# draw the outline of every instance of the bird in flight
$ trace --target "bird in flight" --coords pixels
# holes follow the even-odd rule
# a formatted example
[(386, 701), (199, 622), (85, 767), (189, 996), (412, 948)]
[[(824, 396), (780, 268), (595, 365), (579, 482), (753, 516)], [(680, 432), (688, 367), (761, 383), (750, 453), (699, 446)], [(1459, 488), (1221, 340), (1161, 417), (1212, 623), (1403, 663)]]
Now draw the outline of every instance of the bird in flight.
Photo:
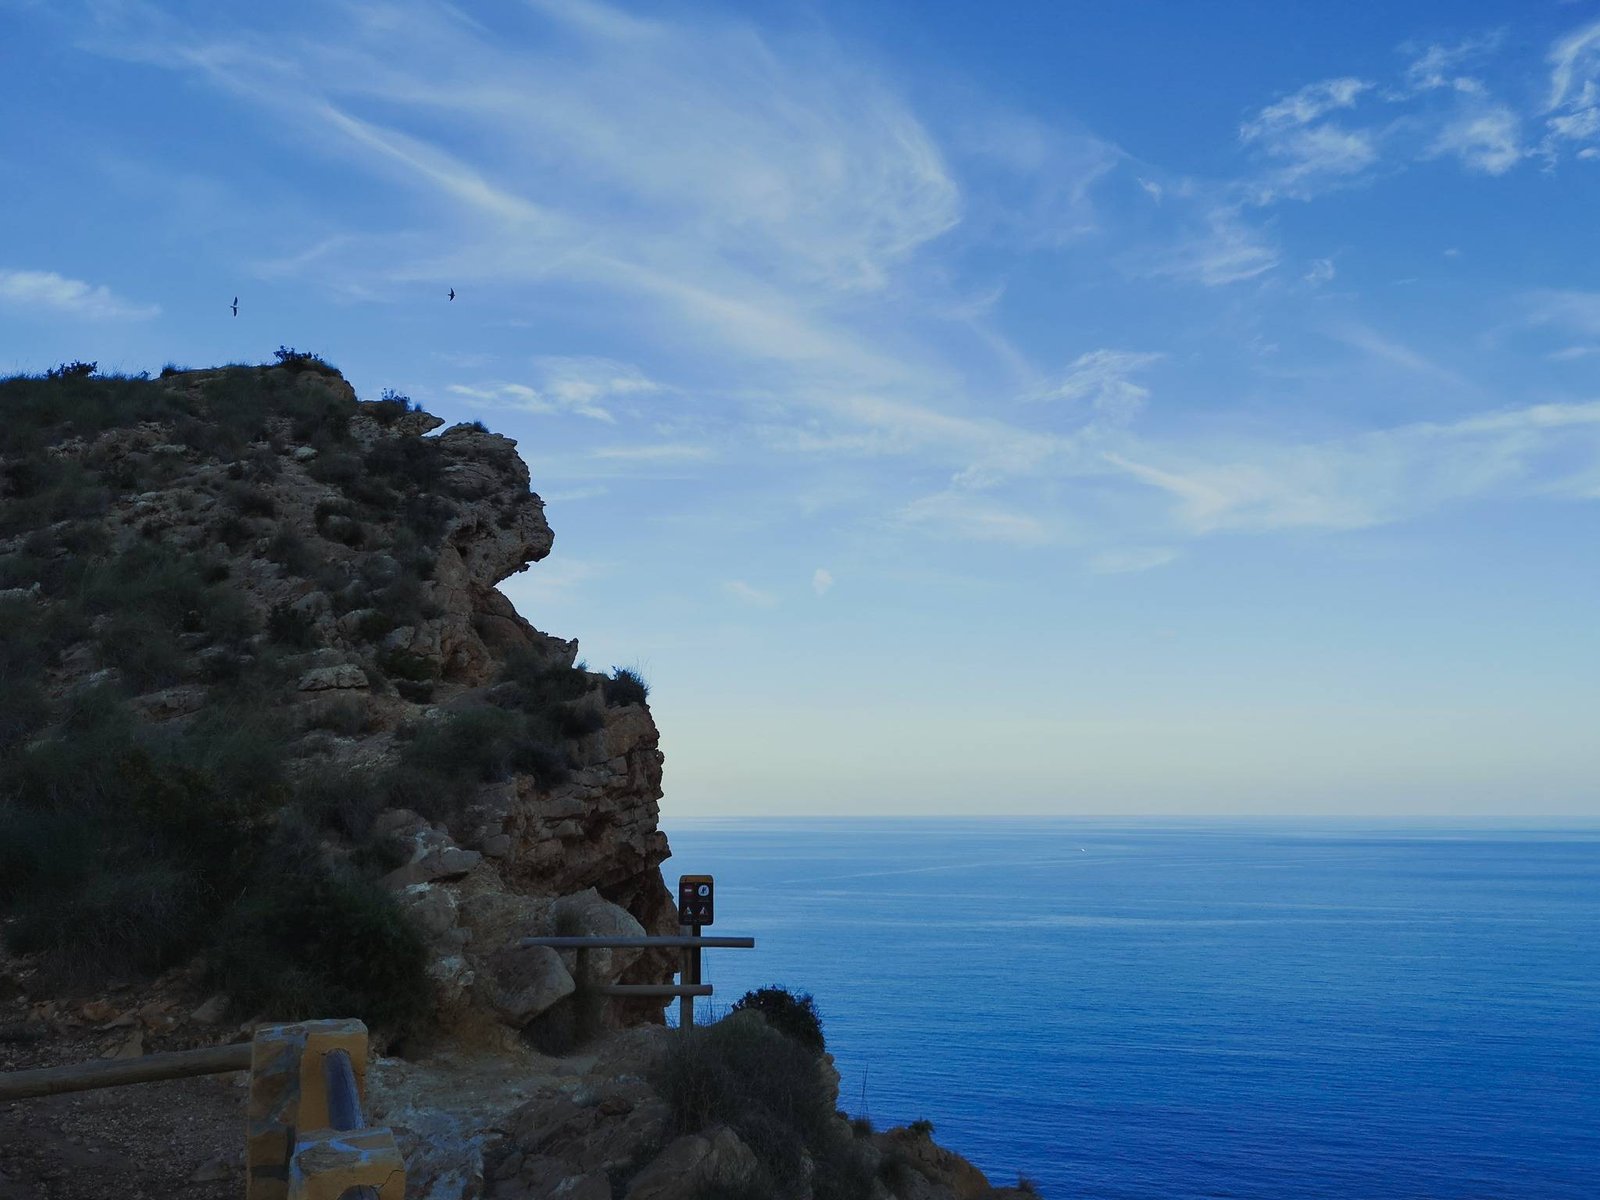
[(456, 294), (452, 286), (448, 294), (448, 299), (452, 302), (455, 298)]
[(234, 296), (232, 303), (232, 315), (237, 318), (238, 310), (238, 297)]

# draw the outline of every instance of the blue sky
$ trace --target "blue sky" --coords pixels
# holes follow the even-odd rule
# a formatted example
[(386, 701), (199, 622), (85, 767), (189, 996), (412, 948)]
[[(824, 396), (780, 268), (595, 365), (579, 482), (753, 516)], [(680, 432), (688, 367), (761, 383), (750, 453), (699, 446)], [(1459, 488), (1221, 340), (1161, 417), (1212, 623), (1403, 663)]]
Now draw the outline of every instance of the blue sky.
[(1594, 817), (1600, 764), (1596, 530), (1600, 509), (1600, 3), (1358, 4), (606, 4), (571, 1), (237, 5), (0, 1), (0, 371), (34, 371), (79, 357), (122, 371), (264, 359), (281, 343), (324, 354), (369, 398), (391, 386), (451, 420), (479, 419), (517, 439), (557, 534), (554, 553), (504, 589), (536, 626), (580, 639), (591, 666), (641, 665), (664, 736), (668, 814), (952, 812)]

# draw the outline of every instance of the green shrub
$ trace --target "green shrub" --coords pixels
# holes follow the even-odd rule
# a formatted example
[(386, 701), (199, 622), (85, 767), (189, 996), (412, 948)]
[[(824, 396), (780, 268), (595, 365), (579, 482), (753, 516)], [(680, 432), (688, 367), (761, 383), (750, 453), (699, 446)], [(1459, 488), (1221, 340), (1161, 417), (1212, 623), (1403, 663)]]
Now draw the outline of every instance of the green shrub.
[(105, 512), (110, 503), (110, 494), (97, 475), (74, 461), (49, 458), (24, 459), (11, 466), (0, 514), (0, 536), (37, 529), (62, 521), (95, 517)]
[(144, 421), (170, 420), (189, 411), (190, 400), (157, 382), (118, 376), (48, 375), (41, 377), (17, 376), (0, 380), (0, 410), (7, 416), (0, 428), (0, 452), (15, 458), (57, 443), (69, 436), (93, 437), (105, 429), (134, 425)]
[(170, 687), (182, 681), (187, 658), (170, 626), (145, 612), (131, 611), (111, 616), (102, 629), (99, 642), (101, 658), (104, 663), (119, 670), (135, 691), (146, 691)]
[(90, 874), (98, 848), (94, 828), (75, 813), (32, 809), (17, 803), (0, 803), (0, 905), (9, 905), (26, 896), (76, 890), (81, 881)]
[(834, 1111), (813, 1054), (755, 1017), (735, 1015), (674, 1037), (651, 1073), (651, 1083), (670, 1109), (672, 1131), (677, 1134), (695, 1133), (717, 1124), (727, 1124), (754, 1152), (771, 1195), (779, 1192), (775, 1184), (800, 1178), (804, 1156), (826, 1148), (831, 1138)]
[(275, 364), (293, 371), (314, 371), (321, 374), (336, 374), (337, 370), (319, 355), (309, 352), (303, 352), (287, 346), (281, 346), (274, 353)]
[(45, 970), (53, 979), (69, 985), (89, 985), (103, 980), (156, 972), (193, 954), (203, 944), (213, 913), (202, 879), (173, 862), (158, 860), (152, 863), (129, 862), (118, 870), (88, 875), (71, 893), (40, 896), (21, 905), (7, 934), (7, 945), (18, 954), (46, 953)]
[(319, 767), (303, 773), (294, 786), (295, 805), (308, 827), (338, 831), (357, 843), (366, 838), (377, 815), (382, 811), (386, 797), (381, 782), (373, 771), (347, 767)]
[(46, 378), (51, 379), (74, 378), (86, 378), (93, 375), (97, 368), (97, 363), (92, 362), (75, 361), (71, 363), (63, 363), (54, 368), (47, 370)]
[(918, 1118), (908, 1125), (908, 1130), (915, 1135), (925, 1138), (931, 1138), (934, 1132), (934, 1125), (930, 1120)]
[(305, 728), (309, 730), (322, 729), (347, 737), (355, 737), (373, 731), (373, 715), (368, 705), (356, 697), (341, 696), (329, 699), (315, 705), (307, 714)]
[(381, 650), (376, 659), (377, 665), (390, 680), (406, 680), (416, 682), (430, 682), (438, 677), (438, 663), (430, 657), (395, 648)]
[(816, 1011), (813, 997), (807, 993), (797, 993), (775, 985), (749, 991), (732, 1005), (732, 1013), (748, 1009), (758, 1011), (773, 1028), (791, 1039), (815, 1055), (821, 1055), (826, 1048), (820, 1020)]
[(224, 498), (240, 513), (245, 516), (272, 517), (276, 512), (275, 501), (271, 494), (256, 486), (241, 482), (229, 484), (224, 490)]
[(381, 393), (379, 400), (365, 405), (365, 412), (385, 428), (391, 426), (402, 416), (409, 412), (420, 411), (420, 406), (413, 405), (410, 398), (386, 387)]
[(310, 840), (288, 833), (270, 845), (254, 883), (231, 912), (208, 960), (213, 984), (229, 992), (235, 1012), (281, 1021), (335, 1015), (359, 1017), (377, 1030), (397, 1037), (422, 1031), (431, 1007), (431, 987), (426, 973), (427, 953), (420, 937), (385, 891), (347, 869), (324, 864)]
[(43, 691), (34, 678), (11, 678), (7, 672), (0, 668), (0, 752), (6, 751), (44, 726), (50, 715), (50, 708)]
[(605, 701), (608, 705), (615, 706), (634, 704), (644, 705), (650, 690), (637, 669), (613, 666), (611, 677), (605, 680), (603, 684)]
[(307, 469), (309, 475), (318, 481), (336, 487), (344, 487), (361, 478), (363, 469), (362, 460), (353, 453), (333, 452), (322, 454), (311, 461)]
[(444, 448), (434, 439), (401, 436), (378, 439), (366, 452), (364, 462), (368, 472), (402, 493), (414, 493), (432, 488), (439, 481), (446, 463)]
[(514, 715), (494, 708), (480, 707), (460, 710), (423, 724), (401, 754), (405, 765), (440, 774), (460, 773), (484, 782), (494, 782), (509, 777), (522, 762), (525, 750), (522, 724)]
[(285, 528), (279, 530), (267, 545), (267, 557), (280, 564), (289, 575), (307, 576), (314, 570), (319, 560), (305, 538), (295, 530)]

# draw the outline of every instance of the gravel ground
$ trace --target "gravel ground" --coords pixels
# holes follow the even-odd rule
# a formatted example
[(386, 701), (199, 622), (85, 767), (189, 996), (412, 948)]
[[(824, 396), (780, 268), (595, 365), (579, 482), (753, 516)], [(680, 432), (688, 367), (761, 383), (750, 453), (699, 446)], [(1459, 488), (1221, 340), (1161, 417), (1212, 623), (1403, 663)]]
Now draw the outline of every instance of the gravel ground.
[[(243, 1153), (247, 1072), (227, 1075), (139, 1084), (0, 1104), (0, 1200), (106, 1200), (110, 1197), (172, 1197), (181, 1200), (238, 1200), (244, 1189)], [(68, 1037), (24, 1045), (0, 1043), (0, 1069), (7, 1070), (74, 1063), (102, 1056), (96, 1039)]]

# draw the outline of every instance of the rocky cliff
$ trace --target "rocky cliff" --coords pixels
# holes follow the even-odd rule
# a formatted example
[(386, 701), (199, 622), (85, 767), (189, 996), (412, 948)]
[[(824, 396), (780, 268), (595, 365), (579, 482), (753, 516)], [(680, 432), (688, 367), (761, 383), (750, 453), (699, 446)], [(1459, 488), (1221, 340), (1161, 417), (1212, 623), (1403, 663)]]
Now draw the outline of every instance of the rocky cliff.
[[(0, 438), (0, 597), (7, 649), (0, 670), (15, 688), (1, 716), (0, 824), (11, 837), (0, 896), (14, 948), (55, 957), (63, 978), (163, 968), (196, 951), (243, 1006), (313, 1007), (319, 964), (298, 962), (294, 938), (316, 940), (315, 919), (249, 909), (279, 857), (319, 895), (387, 892), (421, 941), (431, 1001), (393, 1022), (467, 1036), (524, 1028), (572, 1006), (574, 960), (544, 949), (517, 949), (517, 937), (553, 932), (673, 931), (676, 914), (658, 868), (669, 848), (657, 825), (663, 759), (641, 681), (627, 672), (596, 674), (575, 663), (578, 644), (535, 630), (495, 586), (550, 553), (553, 536), (514, 443), (475, 424), (450, 427), (398, 397), (362, 403), (339, 373), (312, 356), (284, 350), (276, 367), (164, 372), (160, 379), (98, 379), (82, 368), (0, 384), (10, 426)], [(594, 955), (595, 980), (666, 981), (671, 965), (656, 958)], [(251, 964), (215, 942), (220, 928), (266, 941), (243, 952), (275, 961)], [(308, 975), (303, 1004), (260, 978), (267, 969)], [(96, 874), (127, 866), (143, 884), (107, 895)], [(62, 844), (61, 820), (98, 823), (96, 836)], [(250, 859), (211, 871), (192, 860), (221, 854)], [(137, 918), (141, 909), (182, 935), (164, 939)], [(614, 1020), (659, 1019), (659, 1009), (633, 1009)], [(112, 761), (71, 766), (85, 750)], [(118, 928), (131, 907), (137, 928)]]
[[(0, 1069), (140, 1054), (245, 1036), (257, 1020), (357, 1015), (407, 1058), (379, 1057), (368, 1076), (370, 1114), (400, 1137), (412, 1199), (660, 1200), (977, 1200), (1030, 1194), (1001, 1188), (917, 1127), (880, 1133), (838, 1111), (838, 1078), (818, 1027), (796, 1033), (782, 995), (682, 1034), (661, 1029), (658, 1004), (602, 1002), (591, 984), (668, 981), (674, 964), (658, 954), (521, 948), (527, 935), (672, 932), (677, 917), (659, 870), (669, 848), (657, 825), (662, 759), (643, 681), (630, 671), (591, 672), (576, 660), (577, 644), (533, 629), (495, 587), (549, 553), (553, 536), (514, 443), (475, 424), (450, 427), (394, 394), (366, 403), (321, 359), (283, 349), (276, 366), (164, 371), (159, 379), (97, 378), (88, 364), (0, 382), (0, 995)], [(0, 1107), (0, 1196), (39, 1185), (64, 1198), (168, 1191), (179, 1167), (195, 1195), (239, 1194), (238, 1088), (188, 1080)]]

